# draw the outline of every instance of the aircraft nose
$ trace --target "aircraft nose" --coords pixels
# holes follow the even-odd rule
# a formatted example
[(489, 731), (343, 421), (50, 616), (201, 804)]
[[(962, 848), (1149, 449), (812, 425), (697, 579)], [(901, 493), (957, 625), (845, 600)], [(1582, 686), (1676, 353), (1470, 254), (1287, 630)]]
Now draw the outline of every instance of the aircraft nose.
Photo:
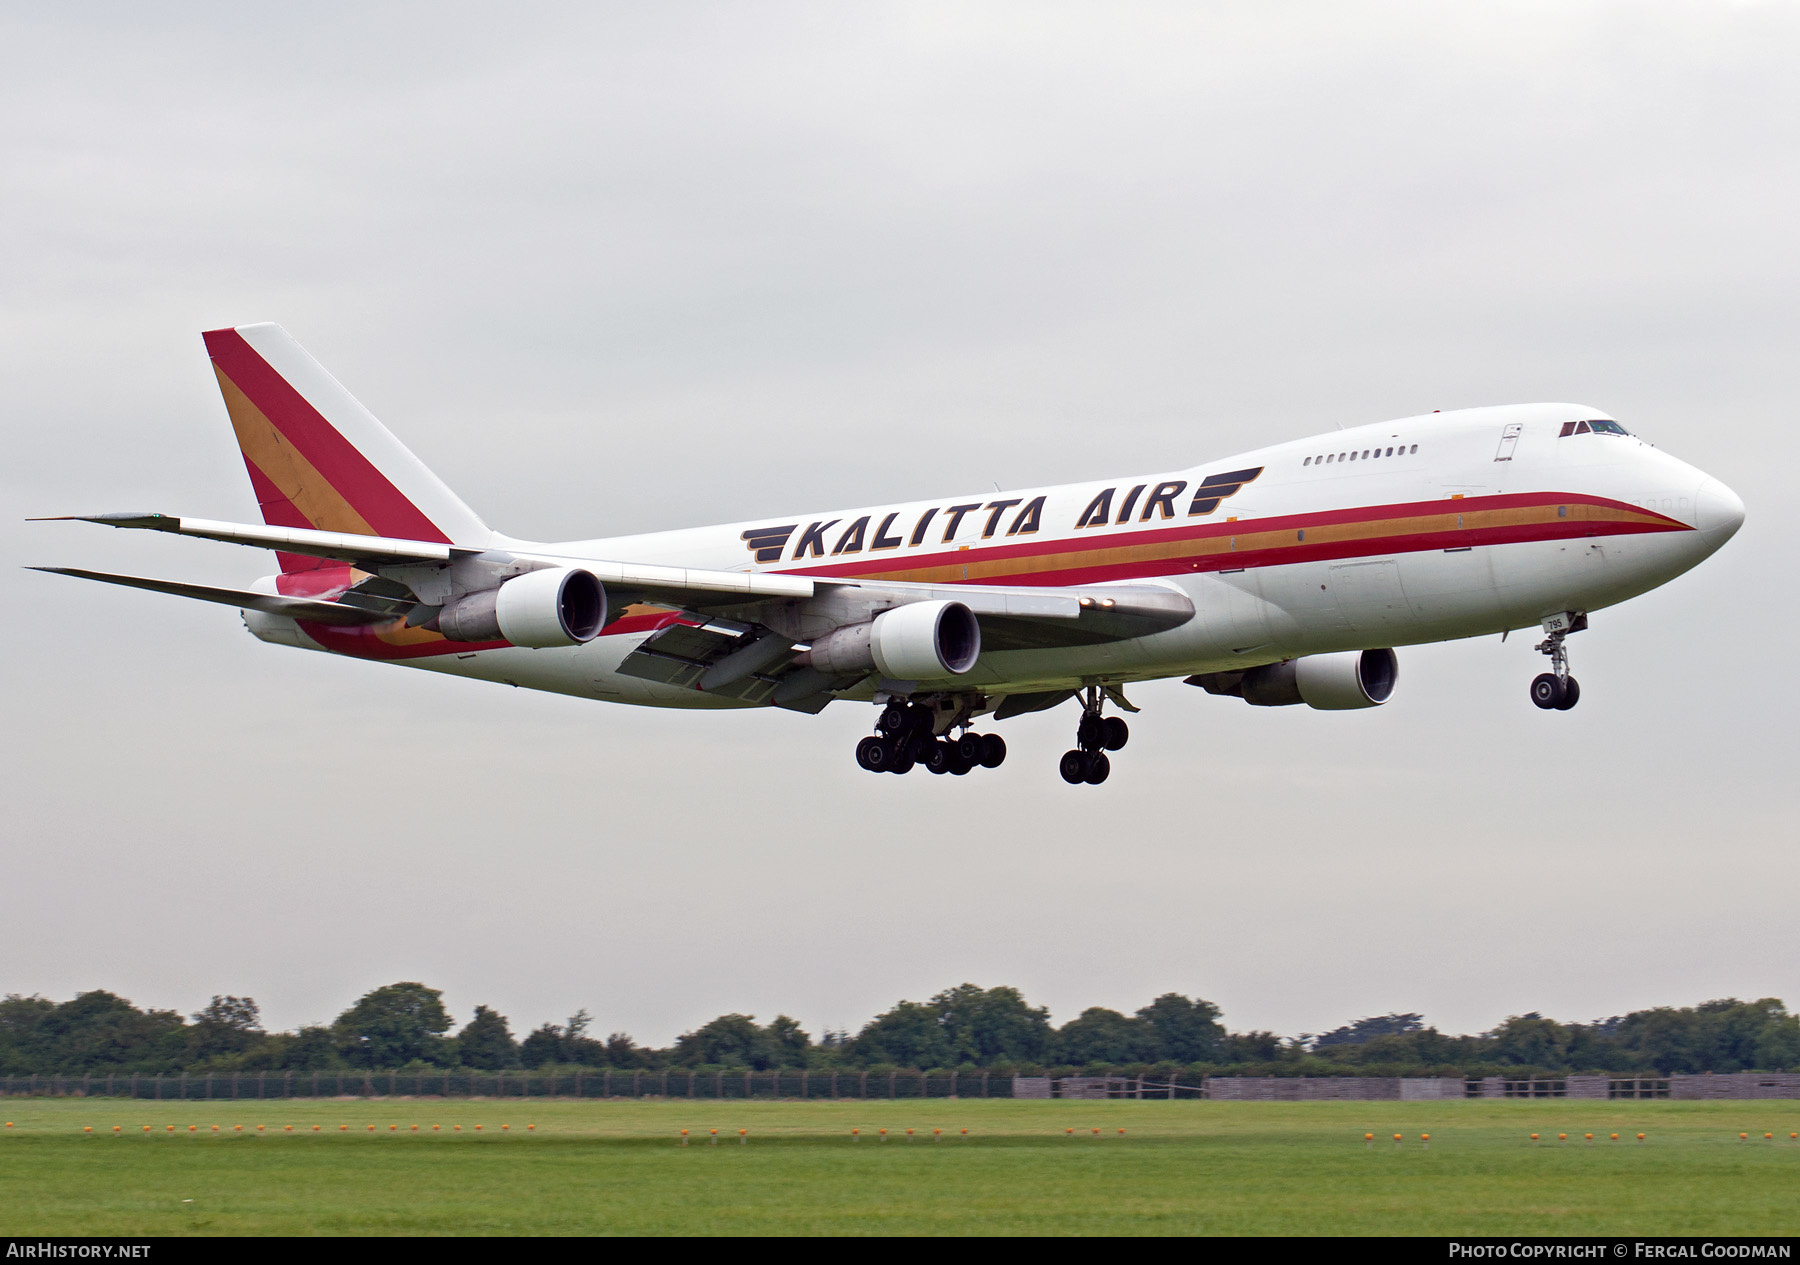
[(1716, 544), (1722, 544), (1738, 530), (1745, 518), (1745, 508), (1741, 499), (1728, 487), (1714, 478), (1707, 477), (1700, 486), (1696, 501), (1696, 527)]

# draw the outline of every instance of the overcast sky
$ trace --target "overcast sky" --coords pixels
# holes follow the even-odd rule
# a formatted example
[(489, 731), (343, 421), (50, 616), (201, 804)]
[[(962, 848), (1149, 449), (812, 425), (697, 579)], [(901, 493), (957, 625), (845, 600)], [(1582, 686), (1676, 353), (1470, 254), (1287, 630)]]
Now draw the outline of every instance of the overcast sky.
[[(1062, 1023), (1090, 1004), (1130, 1011), (1170, 989), (1215, 1000), (1235, 1030), (1315, 1031), (1396, 1009), (1466, 1032), (1531, 1009), (1574, 1020), (1725, 995), (1800, 998), (1794, 670), (1795, 368), (1800, 340), (1800, 4), (443, 5), (10, 5), (0, 10), (0, 592), (4, 608), (0, 989), (62, 998), (92, 987), (191, 1012), (217, 992), (255, 995), (273, 1027), (328, 1020), (369, 987), (410, 978), (442, 988), (459, 1023), (487, 1002), (523, 1030), (586, 1006), (599, 1028), (659, 1044), (723, 1011), (795, 1015), (815, 1034), (964, 981), (1016, 984)], [(496, 527), (524, 538), (595, 536), (1171, 468), (1330, 428), (1452, 407), (1550, 399), (1591, 403), (1744, 496), (1746, 528), (1698, 571), (1594, 620), (1570, 646), (1584, 701), (1568, 715), (1530, 705), (1531, 637), (1404, 649), (1396, 700), (1370, 713), (1255, 709), (1169, 681), (1132, 691), (1144, 709), (1104, 788), (1066, 788), (1055, 772), (1075, 710), (1007, 721), (1008, 765), (964, 778), (870, 777), (851, 758), (871, 709), (714, 715), (617, 708), (261, 645), (224, 609), (21, 571), (50, 563), (240, 585), (273, 568), (267, 554), (23, 517), (126, 508), (254, 520), (256, 510), (198, 332), (266, 319), (282, 323)]]

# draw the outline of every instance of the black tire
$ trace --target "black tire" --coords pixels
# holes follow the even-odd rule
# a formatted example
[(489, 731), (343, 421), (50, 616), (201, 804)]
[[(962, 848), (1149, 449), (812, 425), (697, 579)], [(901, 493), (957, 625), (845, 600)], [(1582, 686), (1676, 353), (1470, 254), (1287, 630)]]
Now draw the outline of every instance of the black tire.
[(1103, 736), (1102, 745), (1106, 751), (1118, 751), (1125, 747), (1129, 738), (1129, 726), (1121, 717), (1105, 717), (1103, 724)]
[(1562, 679), (1553, 673), (1542, 673), (1531, 682), (1530, 692), (1533, 703), (1541, 709), (1554, 709), (1561, 706), (1566, 693)]
[(941, 775), (949, 771), (950, 763), (950, 752), (946, 744), (934, 740), (925, 749), (918, 762), (935, 775)]
[(889, 760), (889, 754), (882, 739), (871, 736), (863, 739), (857, 744), (856, 755), (858, 764), (867, 771), (880, 772), (886, 770)]
[(1106, 781), (1110, 773), (1110, 759), (1103, 753), (1095, 753), (1089, 757), (1089, 769), (1085, 780), (1089, 784), (1098, 785)]
[(1564, 699), (1557, 705), (1557, 709), (1566, 711), (1575, 707), (1580, 697), (1580, 689), (1578, 681), (1573, 676), (1564, 679)]
[(1059, 771), (1064, 780), (1071, 784), (1081, 784), (1087, 781), (1089, 762), (1090, 757), (1084, 751), (1072, 750), (1065, 753), (1059, 761)]
[(984, 747), (981, 735), (966, 731), (953, 743), (962, 761), (972, 767), (979, 764), (984, 753)]
[(887, 753), (887, 772), (894, 774), (909, 774), (918, 761), (913, 755), (913, 740), (909, 738), (883, 738), (882, 747)]
[(954, 776), (965, 776), (977, 766), (963, 757), (960, 751), (953, 751), (948, 771)]
[(886, 733), (900, 732), (906, 725), (908, 718), (908, 709), (899, 703), (889, 703), (883, 708), (877, 728)]
[(1004, 762), (1006, 755), (1006, 745), (1004, 739), (996, 734), (982, 735), (982, 753), (979, 764), (987, 768), (997, 768)]
[(1105, 727), (1102, 718), (1092, 713), (1084, 713), (1078, 724), (1077, 745), (1082, 750), (1091, 752), (1099, 750), (1103, 746), (1105, 735)]

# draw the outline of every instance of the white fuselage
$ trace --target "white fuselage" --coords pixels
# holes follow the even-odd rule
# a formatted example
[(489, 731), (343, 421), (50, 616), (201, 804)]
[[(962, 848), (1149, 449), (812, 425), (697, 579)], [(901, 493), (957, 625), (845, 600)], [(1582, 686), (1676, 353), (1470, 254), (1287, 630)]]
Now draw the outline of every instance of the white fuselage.
[[(1102, 481), (845, 510), (776, 515), (748, 523), (529, 547), (541, 555), (711, 569), (959, 585), (1067, 586), (1123, 583), (1174, 586), (1191, 598), (1196, 615), (1178, 627), (1131, 639), (1074, 647), (985, 650), (971, 671), (942, 687), (995, 696), (1244, 668), (1312, 654), (1477, 636), (1536, 625), (1548, 615), (1604, 608), (1668, 582), (1718, 549), (1742, 521), (1742, 504), (1723, 484), (1631, 435), (1567, 427), (1606, 416), (1576, 405), (1540, 404), (1465, 410), (1337, 431), (1183, 469)], [(661, 706), (735, 706), (732, 700), (617, 673), (620, 661), (672, 615), (634, 607), (586, 645), (559, 649), (463, 649), (447, 642), (410, 652), (378, 632), (328, 634), (281, 618), (251, 614), (249, 624), (263, 638), (587, 697)], [(797, 637), (824, 632), (835, 617), (801, 608), (789, 614)]]

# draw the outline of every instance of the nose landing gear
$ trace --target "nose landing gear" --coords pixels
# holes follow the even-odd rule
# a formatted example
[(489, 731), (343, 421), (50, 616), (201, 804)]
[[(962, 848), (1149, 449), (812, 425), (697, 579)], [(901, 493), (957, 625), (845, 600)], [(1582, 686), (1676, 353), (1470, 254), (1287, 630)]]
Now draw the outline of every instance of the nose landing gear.
[(1550, 657), (1553, 671), (1541, 674), (1532, 680), (1530, 692), (1533, 703), (1541, 709), (1570, 710), (1576, 705), (1580, 697), (1580, 684), (1569, 672), (1568, 655), (1563, 642), (1567, 635), (1587, 629), (1588, 623), (1585, 613), (1569, 612), (1549, 617), (1542, 622), (1547, 637), (1533, 649)]
[(1077, 746), (1059, 759), (1059, 774), (1070, 784), (1101, 784), (1110, 776), (1110, 759), (1105, 752), (1121, 750), (1129, 740), (1129, 727), (1121, 717), (1103, 717), (1100, 712), (1105, 696), (1100, 686), (1088, 686), (1084, 696), (1082, 716), (1077, 728)]

